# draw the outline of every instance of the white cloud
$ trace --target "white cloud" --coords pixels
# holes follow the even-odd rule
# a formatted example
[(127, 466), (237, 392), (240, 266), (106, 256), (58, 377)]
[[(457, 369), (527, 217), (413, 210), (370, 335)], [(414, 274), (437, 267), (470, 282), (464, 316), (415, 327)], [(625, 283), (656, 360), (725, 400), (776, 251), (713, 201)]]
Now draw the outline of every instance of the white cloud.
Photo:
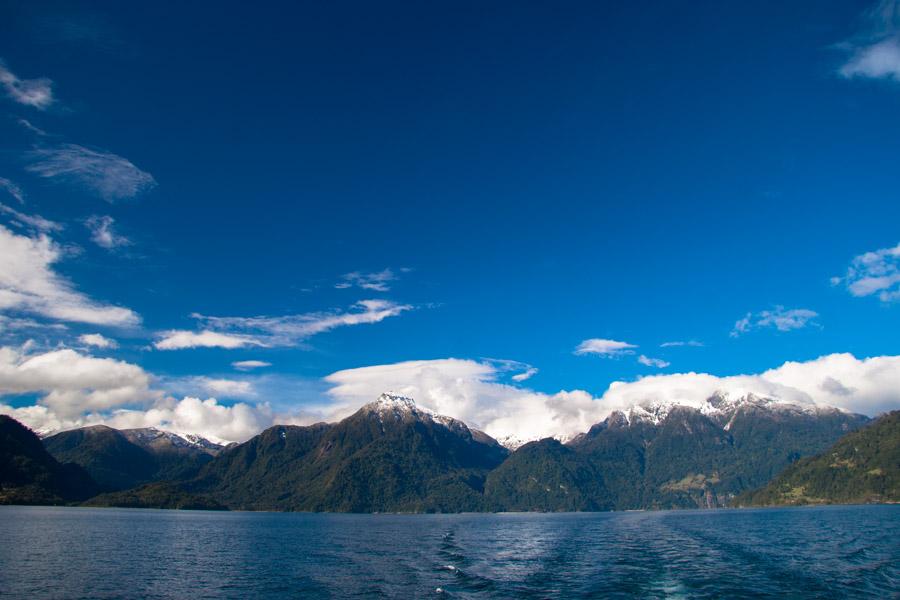
[(163, 383), (167, 390), (178, 395), (189, 395), (208, 394), (220, 398), (234, 399), (243, 398), (251, 398), (258, 395), (252, 381), (202, 376), (190, 376), (177, 378), (167, 379)]
[(900, 82), (900, 2), (896, 0), (882, 0), (864, 14), (865, 26), (851, 41), (840, 46), (851, 54), (844, 64), (838, 69), (838, 73), (845, 78), (893, 79)]
[(118, 347), (118, 343), (114, 340), (97, 333), (93, 334), (82, 334), (78, 339), (81, 343), (103, 349), (113, 349)]
[(528, 380), (539, 372), (538, 368), (533, 367), (529, 367), (523, 372), (513, 375), (511, 378), (513, 381), (520, 382)]
[(814, 319), (820, 315), (810, 309), (786, 309), (782, 306), (777, 306), (772, 310), (766, 310), (756, 313), (748, 313), (741, 319), (737, 321), (730, 334), (731, 337), (737, 337), (754, 329), (773, 327), (779, 331), (785, 332), (802, 328), (815, 324)]
[(153, 345), (159, 350), (174, 350), (203, 347), (208, 348), (219, 348), (232, 349), (250, 346), (263, 346), (263, 343), (249, 336), (228, 334), (207, 330), (196, 332), (184, 330), (170, 330), (159, 333), (159, 338)]
[(660, 346), (661, 348), (674, 347), (702, 347), (705, 345), (703, 343), (695, 340), (690, 340), (686, 341), (672, 341), (661, 343)]
[(105, 410), (126, 405), (144, 403), (157, 398), (158, 394), (150, 390), (150, 378), (139, 366), (109, 358), (98, 358), (85, 355), (70, 349), (60, 349), (42, 353), (33, 354), (11, 347), (0, 347), (0, 395), (34, 393), (44, 394), (38, 403), (49, 409), (59, 418), (73, 418), (89, 411)]
[(59, 223), (46, 219), (38, 215), (29, 215), (16, 210), (4, 204), (0, 203), (0, 213), (9, 216), (12, 224), (41, 233), (49, 233), (63, 230), (63, 225)]
[[(107, 413), (90, 413), (70, 418), (62, 417), (46, 406), (38, 405), (14, 408), (0, 403), (0, 414), (7, 414), (42, 434), (91, 425), (102, 424), (121, 429), (150, 427), (182, 433), (193, 433), (219, 443), (243, 442), (273, 424), (277, 416), (267, 404), (236, 403), (230, 406), (221, 404), (214, 397), (204, 400), (188, 396), (179, 401), (170, 397), (161, 400), (147, 410), (117, 409)], [(280, 421), (290, 420), (280, 417)]]
[(854, 258), (846, 273), (843, 277), (834, 277), (830, 280), (834, 286), (844, 283), (851, 295), (858, 297), (870, 296), (877, 293), (882, 303), (900, 299), (900, 243), (896, 246), (865, 253)]
[(435, 360), (413, 361), (338, 371), (326, 377), (325, 381), (333, 386), (328, 392), (334, 403), (318, 408), (323, 417), (333, 419), (349, 415), (361, 405), (373, 400), (383, 391), (392, 391), (413, 397), (418, 403), (439, 413), (457, 418), (498, 438), (512, 436), (518, 439), (531, 439), (555, 435), (563, 436), (586, 430), (597, 421), (598, 407), (589, 394), (583, 391), (561, 392), (551, 395), (500, 383), (496, 380), (503, 371), (503, 365), (451, 358)]
[(79, 322), (103, 325), (129, 326), (138, 324), (140, 320), (137, 314), (126, 308), (98, 303), (74, 289), (72, 283), (55, 272), (52, 267), (62, 256), (61, 248), (46, 236), (30, 237), (18, 235), (0, 225), (0, 311), (11, 310), (26, 312), (62, 321)]
[(857, 49), (849, 61), (840, 68), (839, 73), (846, 78), (860, 77), (877, 79), (881, 78), (892, 79), (900, 82), (900, 38), (889, 38), (874, 44)]
[(648, 366), (659, 368), (664, 368), (670, 366), (670, 362), (661, 359), (648, 357), (642, 354), (637, 359), (639, 363)]
[(549, 394), (498, 382), (500, 370), (491, 363), (457, 359), (412, 361), (337, 371), (324, 379), (333, 387), (327, 392), (334, 402), (317, 408), (320, 415), (328, 419), (342, 418), (387, 390), (413, 397), (418, 403), (439, 413), (460, 419), (499, 439), (510, 436), (525, 440), (549, 436), (570, 437), (586, 430), (612, 413), (646, 401), (668, 401), (697, 406), (718, 391), (740, 396), (750, 393), (796, 403), (836, 407), (873, 416), (900, 407), (900, 356), (885, 356), (859, 360), (849, 354), (833, 354), (806, 362), (790, 362), (760, 374), (719, 377), (702, 373), (687, 373), (650, 376), (631, 382), (614, 382), (599, 399), (580, 389)]
[[(115, 427), (156, 427), (230, 441), (243, 441), (274, 423), (301, 424), (344, 418), (386, 390), (414, 397), (420, 405), (461, 420), (497, 438), (534, 439), (550, 436), (569, 438), (588, 429), (614, 411), (645, 402), (669, 402), (697, 406), (718, 391), (735, 397), (750, 393), (794, 403), (836, 407), (873, 416), (900, 407), (900, 355), (858, 359), (849, 354), (835, 354), (804, 362), (790, 362), (759, 374), (719, 377), (701, 372), (650, 376), (630, 382), (614, 382), (599, 399), (580, 389), (550, 394), (500, 382), (505, 368), (501, 362), (448, 359), (412, 361), (337, 371), (326, 377), (326, 400), (302, 413), (278, 414), (266, 403), (224, 405), (214, 398), (203, 400), (190, 395), (179, 401), (148, 390), (148, 375), (134, 365), (118, 361), (88, 357), (66, 349), (29, 357), (16, 349), (2, 348), (0, 352), (0, 395), (36, 391), (48, 394), (37, 405), (15, 408), (0, 403), (0, 413), (9, 414), (41, 432), (102, 422)], [(235, 382), (200, 377), (194, 383), (227, 390)], [(138, 409), (127, 405), (147, 403), (150, 408)]]
[(22, 189), (14, 182), (6, 178), (0, 177), (0, 188), (7, 192), (21, 204), (24, 204), (25, 200), (25, 195)]
[(89, 148), (74, 144), (62, 144), (57, 146), (40, 148), (28, 153), (32, 162), (26, 168), (30, 171), (46, 178), (55, 178), (85, 186), (105, 200), (112, 202), (133, 197), (154, 187), (156, 182), (152, 175), (143, 171), (123, 157), (101, 150)]
[(52, 81), (46, 78), (28, 79), (20, 79), (7, 68), (4, 62), (0, 60), (0, 83), (6, 91), (7, 96), (17, 103), (39, 109), (44, 109), (54, 102), (52, 90)]
[(127, 238), (115, 232), (113, 225), (115, 220), (109, 216), (99, 216), (95, 215), (88, 218), (85, 222), (86, 227), (91, 231), (91, 240), (101, 247), (108, 249), (112, 249), (123, 246), (130, 245), (132, 242)]
[(645, 377), (633, 382), (617, 382), (612, 384), (600, 400), (607, 409), (622, 409), (638, 402), (651, 401), (672, 401), (690, 405), (697, 405), (717, 391), (722, 391), (739, 397), (749, 393), (796, 403), (835, 407), (872, 416), (900, 407), (900, 356), (885, 356), (863, 359), (846, 353), (829, 355), (805, 362), (787, 362), (781, 366), (756, 375), (741, 375), (722, 377), (701, 373), (686, 373)]
[(634, 353), (633, 349), (638, 346), (625, 342), (607, 339), (594, 338), (588, 339), (581, 342), (574, 352), (577, 355), (594, 354), (604, 356), (615, 356)]
[(249, 371), (255, 369), (267, 367), (271, 366), (271, 363), (265, 361), (257, 360), (246, 360), (242, 361), (236, 361), (231, 363), (234, 368), (241, 371)]
[(389, 267), (381, 271), (369, 273), (357, 272), (348, 273), (342, 276), (342, 281), (334, 285), (339, 289), (344, 289), (353, 287), (357, 287), (368, 290), (382, 292), (386, 292), (390, 290), (390, 283), (399, 278)]
[(273, 317), (266, 316), (248, 317), (213, 317), (196, 314), (192, 315), (207, 327), (199, 333), (182, 330), (163, 332), (162, 337), (155, 345), (158, 349), (165, 350), (199, 347), (239, 348), (254, 345), (263, 347), (280, 346), (295, 346), (313, 336), (341, 327), (375, 323), (413, 309), (411, 305), (398, 304), (388, 300), (363, 300), (353, 305), (350, 311), (321, 312)]
[(252, 405), (244, 403), (238, 403), (228, 406), (221, 404), (214, 397), (204, 400), (194, 397), (186, 397), (179, 401), (170, 398), (147, 411), (125, 410), (116, 411), (107, 417), (94, 418), (112, 427), (123, 428), (154, 427), (165, 430), (197, 434), (212, 440), (222, 442), (243, 442), (273, 424), (274, 415), (267, 404)]

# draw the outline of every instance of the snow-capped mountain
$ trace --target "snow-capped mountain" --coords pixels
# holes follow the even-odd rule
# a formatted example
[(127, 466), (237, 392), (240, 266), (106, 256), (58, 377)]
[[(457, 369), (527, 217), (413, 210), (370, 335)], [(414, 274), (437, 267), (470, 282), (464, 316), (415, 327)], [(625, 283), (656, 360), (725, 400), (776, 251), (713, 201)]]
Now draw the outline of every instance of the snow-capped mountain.
[(158, 450), (171, 449), (189, 449), (196, 450), (213, 455), (219, 452), (227, 443), (216, 442), (198, 435), (189, 433), (181, 433), (149, 427), (143, 428), (121, 430), (124, 435), (133, 443)]
[(414, 399), (390, 392), (384, 392), (376, 400), (363, 406), (358, 414), (372, 415), (378, 419), (381, 424), (418, 421), (442, 425), (452, 432), (460, 435), (469, 436), (478, 442), (494, 444), (498, 442), (482, 431), (470, 427), (464, 422), (445, 415), (441, 415), (416, 403)]
[(675, 400), (663, 401), (656, 400), (643, 402), (633, 405), (622, 411), (617, 411), (619, 418), (623, 417), (628, 424), (639, 423), (649, 423), (656, 425), (663, 423), (674, 408), (679, 407), (695, 410), (721, 424), (725, 430), (728, 430), (734, 417), (741, 411), (756, 410), (772, 413), (813, 415), (825, 413), (841, 412), (838, 408), (820, 406), (812, 402), (801, 403), (761, 396), (751, 393), (741, 393), (718, 391), (708, 398), (698, 402), (694, 401)]

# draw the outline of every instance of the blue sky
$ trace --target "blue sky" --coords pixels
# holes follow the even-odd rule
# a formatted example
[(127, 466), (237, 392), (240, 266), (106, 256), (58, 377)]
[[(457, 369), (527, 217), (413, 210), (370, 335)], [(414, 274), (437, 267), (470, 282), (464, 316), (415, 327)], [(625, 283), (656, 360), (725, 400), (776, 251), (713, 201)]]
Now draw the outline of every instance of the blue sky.
[[(577, 389), (599, 398), (612, 382), (671, 373), (748, 374), (840, 352), (860, 358), (896, 355), (900, 322), (897, 274), (900, 213), (900, 12), (895, 2), (700, 3), (602, 6), (595, 3), (289, 3), (173, 6), (8, 2), (0, 10), (0, 199), (8, 243), (31, 241), (36, 247), (7, 257), (27, 272), (25, 257), (57, 253), (42, 265), (75, 299), (52, 291), (0, 303), (0, 342), (15, 351), (9, 368), (20, 369), (29, 358), (68, 348), (80, 357), (111, 358), (149, 376), (148, 388), (165, 395), (210, 395), (198, 378), (246, 383), (215, 395), (221, 405), (267, 403), (285, 415), (334, 398), (324, 377), (346, 369), (451, 358), (493, 365), (492, 380), (544, 394)], [(158, 403), (159, 397), (60, 406), (49, 383), (0, 382), (1, 401), (19, 409), (35, 403), (72, 414)], [(6, 292), (22, 293), (22, 273), (0, 280)], [(116, 344), (103, 348), (78, 338), (98, 333)], [(271, 364), (241, 371), (231, 363), (250, 360)], [(41, 215), (52, 224), (23, 224), (23, 216)], [(854, 265), (854, 257), (883, 251)]]

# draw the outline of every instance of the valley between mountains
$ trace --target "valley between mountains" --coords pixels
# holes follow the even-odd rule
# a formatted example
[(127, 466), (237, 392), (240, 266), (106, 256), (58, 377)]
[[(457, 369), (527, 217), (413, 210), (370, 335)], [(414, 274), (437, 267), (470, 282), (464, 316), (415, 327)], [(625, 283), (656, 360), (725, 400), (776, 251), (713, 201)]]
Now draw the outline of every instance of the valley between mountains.
[(874, 420), (832, 408), (796, 405), (750, 395), (734, 398), (718, 393), (699, 405), (643, 404), (613, 414), (566, 443), (551, 438), (507, 446), (458, 420), (431, 412), (408, 398), (385, 394), (340, 422), (302, 426), (276, 425), (243, 443), (224, 446), (199, 437), (151, 429), (118, 430), (100, 425), (60, 432), (42, 439), (17, 421), (0, 415), (0, 504), (84, 504), (94, 506), (289, 511), (372, 512), (585, 511), (694, 508), (844, 502), (900, 502), (900, 410)]

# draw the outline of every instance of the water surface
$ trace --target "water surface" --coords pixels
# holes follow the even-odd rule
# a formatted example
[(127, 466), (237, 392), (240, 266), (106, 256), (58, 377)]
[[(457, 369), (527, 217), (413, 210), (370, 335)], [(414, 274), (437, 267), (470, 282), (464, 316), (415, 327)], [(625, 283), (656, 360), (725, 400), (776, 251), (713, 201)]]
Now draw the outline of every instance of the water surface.
[(175, 511), (34, 507), (0, 507), (0, 598), (250, 598), (273, 597), (334, 598), (350, 597), (545, 598), (745, 598), (756, 597), (827, 598), (900, 598), (900, 505), (779, 509), (561, 514), (355, 515)]

